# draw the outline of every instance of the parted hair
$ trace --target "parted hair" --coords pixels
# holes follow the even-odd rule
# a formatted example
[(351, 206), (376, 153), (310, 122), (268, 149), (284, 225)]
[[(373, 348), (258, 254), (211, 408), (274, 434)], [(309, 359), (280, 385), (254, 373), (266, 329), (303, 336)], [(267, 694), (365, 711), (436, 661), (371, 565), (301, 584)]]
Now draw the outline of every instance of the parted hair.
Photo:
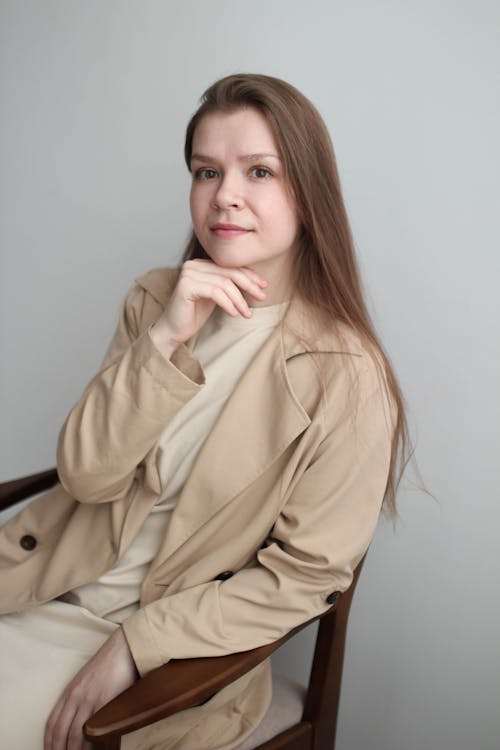
[[(240, 108), (254, 108), (264, 116), (273, 134), (282, 159), (285, 180), (294, 198), (300, 224), (293, 274), (293, 291), (304, 299), (320, 325), (333, 328), (342, 339), (341, 323), (353, 329), (375, 355), (374, 360), (383, 373), (385, 382), (397, 414), (392, 442), (390, 466), (383, 507), (386, 515), (395, 519), (397, 515), (396, 499), (397, 489), (406, 465), (412, 453), (403, 395), (388, 357), (378, 337), (366, 306), (351, 230), (343, 198), (332, 142), (324, 121), (312, 103), (294, 87), (281, 79), (260, 74), (233, 74), (216, 81), (202, 95), (200, 105), (188, 123), (186, 132), (184, 154), (187, 166), (190, 171), (194, 132), (204, 115), (214, 112), (232, 112)], [(209, 258), (193, 231), (182, 256), (182, 261), (198, 258)]]

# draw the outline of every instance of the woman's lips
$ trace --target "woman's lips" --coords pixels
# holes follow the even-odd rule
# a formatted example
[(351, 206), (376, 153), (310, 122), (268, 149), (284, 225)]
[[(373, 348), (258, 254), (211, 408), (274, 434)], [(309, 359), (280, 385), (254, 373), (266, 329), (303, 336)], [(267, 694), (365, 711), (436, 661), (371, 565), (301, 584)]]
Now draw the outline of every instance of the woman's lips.
[(219, 223), (212, 225), (211, 230), (216, 236), (221, 237), (233, 237), (248, 233), (250, 230), (245, 228), (238, 225)]

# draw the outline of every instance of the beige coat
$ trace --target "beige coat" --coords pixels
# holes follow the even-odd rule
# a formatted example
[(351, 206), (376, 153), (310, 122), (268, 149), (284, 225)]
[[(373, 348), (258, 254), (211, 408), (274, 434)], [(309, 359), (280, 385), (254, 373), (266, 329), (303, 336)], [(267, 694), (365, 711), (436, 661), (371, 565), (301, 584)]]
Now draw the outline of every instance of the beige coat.
[[(314, 342), (307, 344), (279, 325), (271, 334), (236, 387), (199, 454), (179, 498), (162, 545), (141, 587), (141, 608), (122, 625), (141, 675), (173, 658), (212, 656), (250, 649), (277, 639), (294, 626), (328, 609), (327, 595), (348, 588), (353, 570), (367, 548), (375, 528), (387, 481), (395, 411), (365, 345), (346, 327), (344, 343), (330, 332), (315, 333), (301, 302), (293, 298), (284, 321)], [(60, 482), (0, 529), (0, 612), (29, 608), (97, 578), (115, 564), (132, 541), (162, 491), (157, 466), (157, 443), (168, 420), (203, 387), (204, 373), (186, 343), (168, 361), (153, 344), (148, 330), (161, 314), (177, 277), (175, 269), (156, 269), (142, 276), (123, 302), (118, 327), (101, 368), (70, 413), (60, 433), (57, 458)], [(205, 747), (230, 747), (240, 741), (260, 719), (270, 701), (269, 665), (264, 664), (204, 705), (184, 713), (190, 726), (202, 721)], [(170, 747), (168, 731), (176, 717), (156, 727), (161, 747)], [(38, 540), (35, 548), (27, 551), (19, 542), (27, 534)], [(357, 377), (350, 391), (350, 367)]]

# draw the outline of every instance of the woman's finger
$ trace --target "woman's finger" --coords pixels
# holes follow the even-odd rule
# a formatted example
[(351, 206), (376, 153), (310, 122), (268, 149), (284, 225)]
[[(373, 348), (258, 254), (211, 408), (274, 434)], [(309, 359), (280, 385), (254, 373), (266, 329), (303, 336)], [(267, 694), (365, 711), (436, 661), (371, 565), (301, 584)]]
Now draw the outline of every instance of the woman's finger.
[[(189, 275), (188, 281), (191, 295), (202, 298), (208, 296), (213, 299), (216, 299), (210, 294), (210, 289), (212, 285), (222, 290), (239, 312), (246, 317), (251, 317), (249, 310), (249, 306), (240, 289), (237, 282), (259, 300), (265, 299), (265, 293), (241, 273), (237, 279), (237, 274), (211, 274), (209, 275), (193, 270)], [(219, 297), (215, 300), (219, 305)]]
[(230, 294), (229, 294), (223, 289), (215, 289), (213, 297), (219, 306), (226, 310), (234, 317), (235, 317), (239, 314), (247, 318), (251, 317), (251, 313), (246, 305), (239, 302), (235, 303), (232, 299)]
[(251, 317), (249, 306), (239, 289), (230, 278), (214, 276), (212, 282), (199, 283), (195, 289), (203, 296), (207, 295), (223, 308), (228, 301), (241, 314), (246, 317)]
[(261, 291), (265, 287), (267, 286), (267, 281), (256, 272), (248, 267), (235, 267), (223, 268), (214, 264), (215, 268), (215, 272), (221, 272), (225, 275), (229, 276), (233, 281), (243, 288), (250, 290), (253, 289)]
[(240, 313), (246, 317), (251, 317), (251, 313), (250, 308), (247, 302), (239, 288), (230, 277), (223, 279), (220, 287)]
[(248, 312), (248, 307), (243, 298), (234, 300), (232, 296), (228, 293), (226, 289), (219, 285), (201, 284), (196, 287), (196, 289), (194, 293), (202, 298), (207, 298), (212, 300), (229, 314), (234, 317), (240, 313), (246, 317), (251, 317), (251, 313)]
[(82, 705), (75, 714), (68, 733), (68, 750), (83, 750), (84, 739), (83, 732), (83, 726), (89, 717), (92, 715), (93, 711), (89, 707)]
[(67, 740), (69, 731), (77, 711), (77, 706), (73, 703), (67, 700), (66, 695), (63, 695), (50, 716), (47, 722), (44, 743), (44, 750), (67, 750)]
[(237, 286), (256, 297), (257, 299), (261, 300), (265, 298), (265, 293), (262, 288), (268, 284), (266, 282), (255, 274), (251, 277), (241, 269), (234, 269), (229, 277)]
[(245, 290), (259, 297), (262, 293), (262, 289), (267, 286), (267, 281), (254, 271), (246, 267), (225, 267), (219, 266), (212, 262), (204, 259), (195, 259), (191, 261), (186, 261), (183, 267), (188, 274), (191, 269), (194, 272), (198, 272), (203, 275), (206, 274), (229, 278), (236, 284)]
[(62, 696), (55, 706), (48, 718), (45, 726), (44, 741), (44, 750), (52, 750), (54, 734), (54, 729), (56, 725), (64, 704), (64, 700)]

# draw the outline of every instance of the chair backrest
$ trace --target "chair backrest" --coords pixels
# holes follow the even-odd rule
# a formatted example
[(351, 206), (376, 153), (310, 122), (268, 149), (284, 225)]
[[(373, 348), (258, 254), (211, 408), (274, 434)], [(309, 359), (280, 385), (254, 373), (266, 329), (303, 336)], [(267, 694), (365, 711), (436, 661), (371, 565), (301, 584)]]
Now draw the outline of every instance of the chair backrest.
[(4, 510), (29, 497), (50, 488), (58, 482), (57, 470), (54, 468), (17, 479), (1, 483), (0, 486), (0, 511)]
[(365, 558), (363, 557), (355, 570), (353, 580), (349, 589), (342, 594), (335, 609), (322, 617), (319, 622), (311, 671), (302, 720), (310, 722), (314, 726), (313, 743), (313, 750), (334, 750), (344, 657), (348, 617), (353, 596)]

